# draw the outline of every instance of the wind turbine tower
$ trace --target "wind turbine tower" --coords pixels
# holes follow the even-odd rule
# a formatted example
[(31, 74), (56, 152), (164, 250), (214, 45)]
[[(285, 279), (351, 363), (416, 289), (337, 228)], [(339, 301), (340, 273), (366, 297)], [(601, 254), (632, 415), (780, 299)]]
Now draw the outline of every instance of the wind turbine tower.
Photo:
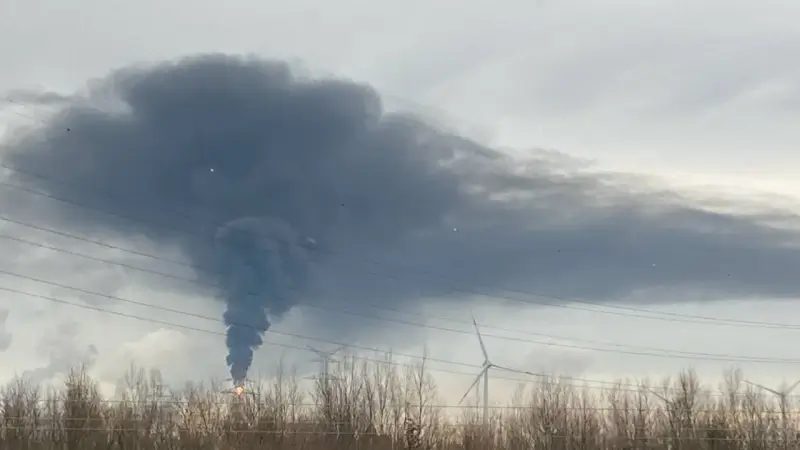
[(783, 436), (783, 447), (788, 449), (788, 403), (787, 398), (800, 384), (800, 379), (788, 387), (781, 390), (774, 390), (759, 384), (758, 384), (745, 380), (744, 381), (752, 386), (773, 394), (778, 397), (780, 410)]
[(473, 388), (477, 388), (483, 376), (483, 413), (482, 420), (484, 428), (488, 433), (489, 427), (489, 369), (496, 369), (509, 372), (535, 376), (536, 374), (530, 372), (513, 369), (497, 365), (491, 362), (483, 340), (478, 327), (475, 317), (473, 315), (473, 323), (484, 359), (481, 370), (473, 382), (462, 397), (458, 404), (461, 405), (466, 397), (471, 392)]

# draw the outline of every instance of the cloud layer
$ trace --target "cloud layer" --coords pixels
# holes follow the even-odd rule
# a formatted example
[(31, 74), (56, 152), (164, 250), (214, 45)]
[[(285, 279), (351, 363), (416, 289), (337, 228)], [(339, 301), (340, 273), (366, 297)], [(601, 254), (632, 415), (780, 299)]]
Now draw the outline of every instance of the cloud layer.
[(94, 344), (83, 347), (76, 341), (82, 324), (72, 321), (60, 323), (55, 329), (49, 330), (38, 343), (36, 350), (38, 356), (48, 359), (46, 364), (24, 372), (21, 378), (35, 385), (39, 385), (45, 382), (52, 381), (55, 377), (66, 374), (70, 369), (78, 367), (89, 369), (94, 363), (98, 353)]
[(767, 226), (768, 216), (717, 212), (629, 176), (594, 173), (562, 156), (541, 152), (522, 161), (468, 139), (443, 132), (413, 117), (384, 112), (379, 94), (369, 86), (340, 79), (315, 79), (298, 76), (284, 62), (222, 55), (199, 55), (151, 66), (123, 68), (92, 84), (85, 95), (76, 96), (46, 124), (14, 138), (3, 159), (7, 165), (43, 176), (11, 172), (10, 180), (74, 203), (38, 201), (10, 189), (2, 199), (7, 210), (68, 231), (96, 237), (146, 237), (162, 245), (179, 246), (208, 286), (223, 287), (230, 281), (230, 265), (221, 266), (219, 230), (244, 221), (276, 224), (291, 253), (263, 270), (275, 279), (287, 277), (281, 295), (267, 295), (263, 305), (275, 315), (298, 303), (345, 302), (355, 309), (366, 303), (396, 307), (430, 297), (455, 299), (477, 293), (506, 296), (510, 290), (607, 300), (650, 289), (701, 289), (710, 298), (753, 296), (792, 297), (800, 293), (800, 253), (793, 245), (796, 234)]

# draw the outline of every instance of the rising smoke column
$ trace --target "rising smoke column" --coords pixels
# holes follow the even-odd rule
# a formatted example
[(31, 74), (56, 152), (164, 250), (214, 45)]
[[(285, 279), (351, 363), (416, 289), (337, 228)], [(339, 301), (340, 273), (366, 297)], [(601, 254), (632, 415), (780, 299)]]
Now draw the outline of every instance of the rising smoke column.
[(305, 251), (296, 244), (296, 236), (285, 222), (275, 219), (242, 218), (231, 222), (220, 228), (216, 236), (217, 261), (219, 265), (220, 283), (226, 304), (224, 320), (227, 327), (226, 342), (228, 349), (227, 361), (233, 381), (240, 382), (246, 379), (247, 372), (253, 360), (253, 351), (262, 345), (262, 336), (270, 327), (268, 313), (279, 317), (290, 308), (297, 293), (297, 284), (303, 285), (307, 271)]

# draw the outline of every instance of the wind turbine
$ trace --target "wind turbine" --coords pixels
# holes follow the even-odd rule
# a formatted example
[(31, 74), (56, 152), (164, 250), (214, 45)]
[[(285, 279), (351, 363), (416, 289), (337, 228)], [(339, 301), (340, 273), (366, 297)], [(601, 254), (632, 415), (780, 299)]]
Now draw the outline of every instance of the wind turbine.
[(325, 387), (327, 385), (329, 378), (329, 363), (336, 360), (332, 358), (332, 355), (342, 350), (346, 346), (342, 345), (332, 350), (327, 351), (322, 351), (308, 345), (306, 346), (320, 357), (314, 360), (316, 362), (320, 362), (320, 377), (323, 384)]
[(788, 387), (780, 391), (771, 389), (762, 385), (745, 380), (743, 381), (755, 387), (776, 395), (779, 399), (780, 404), (781, 419), (784, 437), (784, 448), (786, 448), (788, 444), (788, 435), (787, 398), (800, 384), (800, 379)]
[(497, 369), (510, 372), (535, 376), (537, 375), (531, 372), (517, 370), (497, 365), (491, 362), (476, 321), (473, 314), (473, 322), (484, 359), (481, 370), (473, 382), (462, 397), (458, 404), (461, 405), (472, 389), (477, 387), (482, 376), (483, 378), (483, 424), (488, 432), (489, 422), (489, 369)]

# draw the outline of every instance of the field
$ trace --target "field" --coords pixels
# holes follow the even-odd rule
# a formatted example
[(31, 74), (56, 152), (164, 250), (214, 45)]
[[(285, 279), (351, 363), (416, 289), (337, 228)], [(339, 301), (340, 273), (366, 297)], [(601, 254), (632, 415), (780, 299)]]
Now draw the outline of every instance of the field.
[(555, 378), (522, 385), (508, 406), (492, 407), (489, 427), (482, 426), (481, 409), (443, 407), (433, 378), (423, 365), (404, 367), (351, 360), (326, 380), (316, 380), (309, 392), (303, 392), (297, 376), (277, 375), (264, 386), (254, 386), (245, 402), (223, 392), (220, 386), (188, 385), (179, 390), (166, 390), (157, 373), (131, 368), (119, 392), (111, 399), (102, 398), (94, 381), (79, 368), (69, 374), (62, 388), (49, 391), (15, 380), (2, 393), (0, 448), (7, 450), (172, 449), (308, 449), (354, 449), (375, 450), (412, 448), (443, 449), (686, 449), (800, 449), (800, 436), (789, 406), (746, 387), (737, 371), (730, 371), (718, 387), (704, 387), (690, 371), (655, 385), (626, 381), (601, 389)]

